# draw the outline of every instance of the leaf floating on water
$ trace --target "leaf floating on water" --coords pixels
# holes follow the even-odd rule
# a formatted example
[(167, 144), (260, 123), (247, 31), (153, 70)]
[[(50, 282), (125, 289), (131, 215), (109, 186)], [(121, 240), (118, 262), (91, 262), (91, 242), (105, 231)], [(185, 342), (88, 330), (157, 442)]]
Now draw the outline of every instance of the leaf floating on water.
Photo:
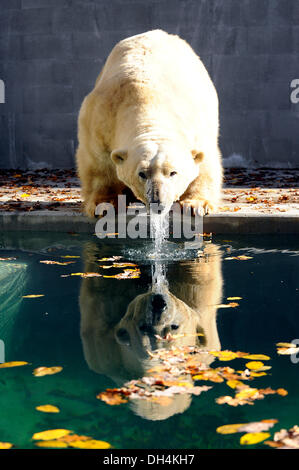
[(133, 267), (137, 267), (137, 264), (128, 262), (123, 262), (117, 263), (115, 262), (111, 265), (101, 265), (98, 267), (100, 267), (104, 269), (118, 268)]
[(243, 255), (238, 255), (240, 256), (227, 257), (223, 259), (228, 260), (245, 260), (252, 259), (254, 258), (249, 256)]
[(13, 446), (13, 444), (8, 442), (0, 442), (0, 448), (1, 450), (8, 449), (12, 448)]
[(244, 359), (249, 359), (258, 361), (269, 360), (270, 360), (270, 357), (266, 355), (262, 354), (249, 354), (244, 356), (243, 355)]
[(74, 448), (85, 449), (107, 449), (111, 448), (111, 444), (107, 442), (93, 439), (90, 439), (86, 440), (81, 440), (73, 441), (69, 442), (69, 446)]
[(227, 300), (240, 300), (243, 298), (241, 297), (227, 297)]
[(280, 388), (281, 389), (274, 390), (269, 387), (264, 389), (251, 388), (245, 385), (242, 387), (237, 387), (237, 392), (235, 397), (229, 396), (223, 396), (216, 399), (216, 404), (227, 404), (231, 406), (245, 405), (246, 404), (253, 405), (255, 400), (263, 399), (265, 395), (273, 394), (277, 394), (281, 396), (286, 396), (288, 392), (284, 389)]
[(271, 366), (265, 366), (263, 362), (259, 361), (252, 361), (247, 363), (246, 362), (246, 366), (249, 370), (258, 371), (263, 371), (271, 369)]
[(42, 297), (45, 295), (43, 294), (33, 294), (29, 295), (21, 296), (24, 298), (37, 298)]
[(15, 260), (18, 258), (12, 257), (0, 257), (0, 261), (8, 261)]
[(75, 263), (75, 261), (62, 262), (56, 261), (46, 260), (42, 260), (39, 262), (44, 264), (51, 265), (59, 265), (64, 266)]
[(240, 444), (243, 445), (253, 445), (259, 443), (263, 441), (271, 436), (270, 433), (262, 432), (257, 432), (253, 433), (248, 433), (243, 435), (240, 440)]
[(236, 302), (231, 302), (228, 304), (220, 304), (215, 306), (218, 308), (232, 308), (230, 307), (234, 308), (240, 305)]
[(32, 436), (33, 441), (34, 440), (51, 441), (54, 439), (59, 439), (71, 433), (72, 431), (64, 429), (53, 429), (44, 431), (36, 433)]
[(34, 376), (39, 377), (47, 375), (52, 375), (61, 372), (63, 368), (60, 366), (56, 366), (54, 367), (41, 367), (34, 369), (33, 374)]
[(0, 363), (0, 368), (5, 368), (16, 367), (25, 365), (29, 364), (28, 362), (24, 361), (14, 361), (10, 362)]
[(41, 405), (36, 407), (36, 410), (47, 413), (58, 413), (60, 412), (59, 408), (53, 405), (52, 405), (46, 404), (48, 405)]
[(44, 440), (46, 441), (41, 441), (35, 442), (35, 445), (39, 447), (56, 448), (67, 448), (68, 446), (69, 445), (65, 442), (61, 440)]
[(234, 352), (227, 350), (222, 350), (220, 351), (209, 351), (209, 354), (211, 354), (218, 358), (219, 360), (224, 361), (230, 361), (236, 358), (240, 358), (248, 354), (238, 351), (239, 352)]
[(80, 258), (80, 256), (76, 255), (63, 255), (65, 256), (61, 256), (61, 258)]
[(277, 424), (278, 420), (276, 419), (269, 419), (265, 420), (262, 420), (258, 422), (245, 423), (241, 424), (230, 424), (221, 426), (216, 429), (217, 432), (221, 434), (231, 434), (241, 432), (250, 433), (254, 433), (266, 431), (273, 427), (276, 422)]
[(293, 343), (285, 343), (281, 342), (276, 344), (277, 348), (277, 353), (280, 355), (290, 355), (297, 354), (299, 351), (299, 346)]
[(83, 273), (79, 272), (77, 273), (72, 273), (64, 275), (61, 275), (61, 277), (79, 276), (83, 278), (100, 277), (104, 277), (100, 274), (95, 272), (89, 272)]
[(125, 269), (124, 272), (118, 274), (107, 276), (109, 275), (103, 275), (104, 278), (126, 279), (132, 279), (139, 278), (141, 274), (140, 269), (136, 268), (137, 269)]
[(239, 428), (244, 424), (227, 424), (229, 425), (224, 425), (217, 428), (216, 431), (217, 432), (221, 434), (231, 434), (239, 432)]
[(299, 448), (299, 427), (296, 425), (294, 426), (288, 430), (284, 429), (282, 429), (274, 434), (274, 441), (266, 441), (265, 444), (274, 447), (285, 449), (292, 449)]
[(113, 257), (104, 258), (106, 257), (99, 259), (97, 260), (99, 261), (114, 261), (118, 260), (122, 258), (122, 256), (111, 256)]

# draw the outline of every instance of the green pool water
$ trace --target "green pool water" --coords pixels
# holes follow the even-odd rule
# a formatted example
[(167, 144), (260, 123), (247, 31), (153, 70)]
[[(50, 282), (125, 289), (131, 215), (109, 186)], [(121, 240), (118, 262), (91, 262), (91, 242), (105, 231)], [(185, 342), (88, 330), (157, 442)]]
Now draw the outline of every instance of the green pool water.
[[(202, 347), (270, 355), (268, 363), (271, 367), (266, 376), (256, 378), (250, 386), (276, 389), (283, 386), (288, 392), (287, 396), (270, 395), (249, 405), (233, 407), (216, 403), (216, 397), (235, 394), (225, 383), (198, 382), (197, 385), (212, 385), (212, 389), (198, 396), (181, 395), (169, 406), (148, 406), (143, 402), (110, 406), (96, 398), (97, 394), (144, 374), (144, 359), (147, 348), (155, 347), (151, 341), (146, 348), (136, 333), (136, 326), (128, 313), (138, 302), (137, 296), (144, 296), (151, 290), (153, 283), (153, 260), (146, 258), (147, 243), (136, 242), (125, 248), (118, 240), (101, 241), (92, 235), (62, 234), (7, 233), (1, 235), (0, 258), (17, 258), (0, 262), (0, 338), (3, 342), (6, 361), (28, 361), (27, 366), (0, 369), (0, 441), (11, 442), (18, 448), (36, 448), (31, 436), (37, 432), (49, 429), (63, 428), (107, 442), (117, 449), (201, 449), (240, 448), (240, 434), (221, 435), (216, 432), (217, 427), (225, 424), (249, 422), (272, 418), (279, 420), (270, 433), (299, 424), (299, 364), (292, 362), (289, 356), (278, 356), (275, 344), (280, 341), (289, 342), (299, 337), (298, 307), (299, 291), (299, 243), (296, 237), (246, 237), (216, 236), (206, 242), (200, 251), (172, 260), (170, 256), (159, 265), (163, 267), (162, 282), (166, 290), (199, 316), (187, 325), (184, 316), (184, 307), (174, 320), (178, 331), (190, 332), (196, 323)], [(123, 272), (124, 268), (100, 268), (113, 263), (98, 259), (122, 255), (121, 262), (136, 262), (140, 271), (139, 278), (123, 279), (103, 277), (83, 279), (79, 276), (61, 277), (72, 273), (93, 272), (109, 275)], [(41, 377), (32, 375), (34, 368), (60, 366), (64, 369), (58, 374)], [(243, 358), (224, 363), (214, 358), (210, 367), (229, 365), (237, 370), (244, 369), (246, 362)], [(115, 334), (118, 325), (126, 326), (129, 341), (117, 342)], [(36, 405), (55, 404), (61, 413), (43, 413), (36, 410)], [(228, 303), (227, 297), (241, 297), (236, 308), (216, 307)], [(66, 266), (40, 263), (45, 260), (75, 262)], [(240, 255), (251, 257), (246, 260), (226, 259)], [(23, 298), (31, 294), (44, 294), (39, 298)], [(171, 248), (177, 253), (182, 248), (179, 244)], [(262, 443), (251, 448), (269, 448)], [(190, 344), (194, 344), (195, 337), (190, 335)], [(145, 315), (141, 307), (138, 316)]]

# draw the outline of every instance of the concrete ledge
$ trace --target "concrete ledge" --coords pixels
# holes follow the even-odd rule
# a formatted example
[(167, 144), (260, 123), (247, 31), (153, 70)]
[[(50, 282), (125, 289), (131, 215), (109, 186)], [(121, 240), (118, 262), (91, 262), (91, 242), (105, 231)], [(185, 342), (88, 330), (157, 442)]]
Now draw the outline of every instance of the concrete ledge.
[[(299, 234), (299, 215), (293, 215), (247, 214), (216, 214), (204, 217), (203, 226), (204, 232), (218, 234)], [(49, 211), (36, 211), (34, 212), (18, 213), (4, 212), (0, 213), (0, 231), (5, 232), (19, 231), (46, 232), (61, 232), (94, 233), (95, 227), (96, 219), (92, 220), (77, 212)]]

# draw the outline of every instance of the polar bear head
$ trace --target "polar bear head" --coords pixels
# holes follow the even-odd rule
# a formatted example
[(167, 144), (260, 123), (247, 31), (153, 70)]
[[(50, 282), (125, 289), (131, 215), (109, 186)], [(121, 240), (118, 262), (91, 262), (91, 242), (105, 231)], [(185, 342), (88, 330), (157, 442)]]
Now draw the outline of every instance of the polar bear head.
[(135, 144), (128, 149), (117, 149), (111, 152), (111, 156), (112, 160), (115, 164), (118, 178), (128, 187), (130, 188), (136, 197), (148, 206), (153, 203), (158, 204), (161, 210), (169, 211), (173, 202), (178, 201), (192, 182), (200, 173), (200, 163), (204, 157), (204, 153), (194, 150), (186, 150), (183, 146), (166, 143), (160, 144), (153, 141), (143, 141)]

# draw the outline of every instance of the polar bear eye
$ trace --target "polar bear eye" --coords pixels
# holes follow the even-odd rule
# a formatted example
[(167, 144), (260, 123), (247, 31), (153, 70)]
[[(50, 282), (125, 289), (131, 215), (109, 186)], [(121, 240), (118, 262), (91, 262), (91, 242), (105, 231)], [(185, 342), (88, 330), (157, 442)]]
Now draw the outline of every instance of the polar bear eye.
[(143, 172), (139, 172), (139, 177), (143, 179), (146, 179), (146, 174)]
[(172, 171), (171, 173), (170, 171), (170, 176), (172, 177), (176, 175), (178, 173), (176, 171)]

